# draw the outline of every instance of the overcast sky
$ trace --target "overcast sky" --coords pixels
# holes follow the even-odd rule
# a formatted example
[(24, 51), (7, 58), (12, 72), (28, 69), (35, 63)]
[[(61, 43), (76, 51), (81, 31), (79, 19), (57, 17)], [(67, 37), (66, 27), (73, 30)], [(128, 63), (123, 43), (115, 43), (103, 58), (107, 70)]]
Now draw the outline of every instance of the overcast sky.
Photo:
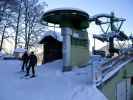
[[(48, 5), (49, 6), (45, 9), (48, 10), (56, 8), (66, 7), (77, 8), (81, 9), (85, 11), (91, 16), (102, 13), (108, 13), (108, 14), (113, 11), (113, 13), (114, 11), (116, 16), (126, 18), (126, 21), (123, 26), (121, 30), (125, 31), (125, 33), (130, 34), (132, 31), (133, 33), (133, 0), (45, 0)], [(95, 25), (91, 24), (88, 30), (92, 33), (96, 33), (100, 31)]]

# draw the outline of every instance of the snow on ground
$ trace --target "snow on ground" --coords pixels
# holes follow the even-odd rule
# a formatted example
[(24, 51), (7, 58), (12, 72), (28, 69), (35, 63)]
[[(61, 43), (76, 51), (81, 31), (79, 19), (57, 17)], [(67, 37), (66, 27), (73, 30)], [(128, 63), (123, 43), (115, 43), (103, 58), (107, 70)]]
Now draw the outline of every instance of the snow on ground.
[(88, 77), (87, 68), (77, 69), (74, 70), (70, 72), (63, 73), (62, 70), (62, 61), (60, 60), (50, 63), (43, 65), (37, 66), (37, 74), (36, 72), (37, 77), (36, 78), (28, 79), (23, 79), (22, 76), (26, 73), (21, 73), (19, 72), (21, 68), (22, 62), (15, 60), (0, 60), (0, 85), (0, 100), (89, 100), (87, 99), (94, 100), (107, 100), (103, 94), (93, 85), (89, 85), (88, 82)]

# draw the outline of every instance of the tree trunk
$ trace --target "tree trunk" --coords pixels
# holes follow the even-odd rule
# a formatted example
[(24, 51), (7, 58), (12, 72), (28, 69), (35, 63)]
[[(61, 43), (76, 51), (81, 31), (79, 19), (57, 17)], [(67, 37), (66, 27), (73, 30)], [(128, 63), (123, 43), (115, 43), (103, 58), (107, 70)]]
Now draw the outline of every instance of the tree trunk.
[(16, 32), (15, 39), (15, 45), (14, 49), (18, 48), (17, 47), (18, 42), (18, 38), (19, 26), (21, 14), (21, 6), (22, 0), (21, 1), (19, 6), (19, 10), (17, 20)]
[(1, 40), (0, 49), (1, 52), (3, 44), (5, 32), (7, 25), (5, 25), (3, 31)]
[(33, 27), (35, 19), (35, 15), (33, 18), (33, 20), (29, 21), (29, 30), (27, 36), (28, 34), (27, 41), (27, 48), (29, 48), (30, 40), (32, 39), (30, 39), (33, 32)]
[(25, 10), (25, 48), (28, 49), (28, 40), (27, 42), (28, 38), (27, 40), (28, 36), (28, 31), (27, 33), (28, 27), (28, 0), (24, 0)]

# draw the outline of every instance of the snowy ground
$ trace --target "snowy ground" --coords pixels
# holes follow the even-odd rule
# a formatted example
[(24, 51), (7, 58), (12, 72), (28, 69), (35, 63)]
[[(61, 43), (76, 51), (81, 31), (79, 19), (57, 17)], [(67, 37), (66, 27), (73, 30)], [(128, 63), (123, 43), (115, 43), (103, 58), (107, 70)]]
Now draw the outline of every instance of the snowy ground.
[(101, 92), (93, 85), (89, 85), (88, 80), (88, 73), (87, 68), (83, 68), (79, 70), (77, 69), (76, 69), (71, 72), (62, 73), (61, 70), (62, 70), (61, 65), (62, 67), (62, 61), (60, 60), (50, 63), (43, 65), (37, 67), (37, 76), (36, 78), (28, 79), (24, 79), (20, 78), (26, 73), (20, 73), (20, 68), (22, 64), (20, 61), (14, 60), (0, 60), (0, 100), (107, 100)]

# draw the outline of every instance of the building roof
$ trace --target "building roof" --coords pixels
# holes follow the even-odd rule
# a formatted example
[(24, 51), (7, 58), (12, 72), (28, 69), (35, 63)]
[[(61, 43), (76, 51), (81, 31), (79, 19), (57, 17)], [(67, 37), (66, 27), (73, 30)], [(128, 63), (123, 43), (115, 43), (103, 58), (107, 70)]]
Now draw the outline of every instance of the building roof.
[(78, 29), (84, 29), (88, 28), (89, 24), (88, 21), (89, 17), (88, 13), (87, 13), (84, 11), (74, 8), (59, 8), (55, 9), (48, 11), (45, 13), (44, 14), (42, 17), (42, 21), (45, 21), (49, 23), (60, 24), (58, 25), (65, 27), (63, 26), (67, 27), (65, 26), (72, 27)]
[(14, 51), (14, 52), (23, 53), (28, 50), (25, 49), (23, 48), (16, 48)]
[(50, 36), (57, 40), (57, 41), (62, 42), (63, 38), (61, 35), (62, 34), (51, 30), (50, 31), (46, 31), (43, 37), (40, 41), (40, 43), (43, 43), (43, 41), (46, 37)]

